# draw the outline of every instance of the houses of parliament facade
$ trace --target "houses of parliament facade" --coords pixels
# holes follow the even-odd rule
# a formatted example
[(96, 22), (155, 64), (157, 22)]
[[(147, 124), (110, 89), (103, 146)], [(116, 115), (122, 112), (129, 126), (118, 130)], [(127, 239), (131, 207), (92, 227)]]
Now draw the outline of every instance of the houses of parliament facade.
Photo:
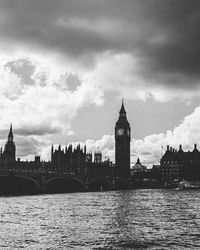
[(120, 110), (118, 119), (115, 126), (115, 164), (111, 163), (109, 159), (104, 161), (102, 159), (102, 153), (98, 151), (93, 153), (88, 151), (85, 145), (83, 149), (79, 144), (75, 149), (70, 145), (66, 146), (63, 150), (60, 145), (56, 150), (52, 144), (51, 153), (51, 157), (50, 161), (41, 161), (39, 156), (35, 156), (35, 161), (21, 161), (18, 157), (16, 160), (16, 147), (14, 139), (12, 124), (11, 124), (9, 132), (7, 141), (4, 147), (0, 149), (0, 170), (7, 169), (19, 171), (42, 171), (62, 173), (82, 174), (92, 173), (98, 175), (103, 175), (110, 176), (112, 175), (124, 178), (128, 178), (130, 175), (130, 146), (131, 130), (130, 125), (127, 119), (126, 113), (123, 101)]

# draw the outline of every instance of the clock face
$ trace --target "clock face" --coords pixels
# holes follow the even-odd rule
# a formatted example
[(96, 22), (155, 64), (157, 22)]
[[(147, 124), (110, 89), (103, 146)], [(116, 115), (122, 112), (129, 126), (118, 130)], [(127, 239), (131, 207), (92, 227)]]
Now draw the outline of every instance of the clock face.
[(124, 131), (123, 129), (118, 129), (117, 131), (117, 135), (121, 135), (119, 136), (123, 135)]

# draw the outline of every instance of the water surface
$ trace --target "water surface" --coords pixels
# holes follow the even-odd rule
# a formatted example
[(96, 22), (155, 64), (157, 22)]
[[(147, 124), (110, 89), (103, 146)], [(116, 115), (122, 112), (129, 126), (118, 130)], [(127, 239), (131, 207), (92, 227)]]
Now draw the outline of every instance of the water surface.
[(200, 191), (196, 190), (192, 191), (156, 190), (132, 190), (130, 191), (118, 191), (106, 192), (62, 194), (33, 196), (11, 197), (0, 197), (0, 249), (109, 249), (200, 249)]

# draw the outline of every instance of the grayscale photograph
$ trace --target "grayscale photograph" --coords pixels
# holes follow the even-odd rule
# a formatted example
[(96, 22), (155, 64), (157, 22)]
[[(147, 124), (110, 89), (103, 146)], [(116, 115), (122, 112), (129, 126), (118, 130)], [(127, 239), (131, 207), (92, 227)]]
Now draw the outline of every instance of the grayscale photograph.
[(92, 249), (101, 250), (185, 250), (200, 249), (200, 0), (0, 0), (0, 246), (0, 250), (13, 250), (17, 249), (34, 250), (88, 250)]

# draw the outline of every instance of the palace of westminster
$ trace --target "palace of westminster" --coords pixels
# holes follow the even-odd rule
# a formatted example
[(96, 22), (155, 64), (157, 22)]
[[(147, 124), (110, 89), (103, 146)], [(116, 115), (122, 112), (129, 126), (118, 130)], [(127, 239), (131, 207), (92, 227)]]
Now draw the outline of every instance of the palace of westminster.
[(180, 144), (179, 150), (176, 150), (168, 146), (160, 161), (160, 165), (154, 165), (152, 169), (148, 169), (142, 165), (139, 158), (134, 166), (130, 167), (130, 158), (131, 154), (130, 150), (131, 132), (131, 128), (126, 115), (123, 100), (122, 102), (119, 117), (115, 125), (115, 164), (114, 164), (108, 160), (102, 161), (102, 152), (95, 152), (93, 156), (92, 152), (87, 152), (87, 147), (81, 148), (79, 144), (75, 149), (70, 145), (63, 150), (60, 146), (56, 150), (52, 145), (51, 152), (51, 160), (47, 162), (41, 161), (39, 156), (35, 156), (35, 161), (22, 161), (18, 158), (16, 160), (16, 148), (11, 124), (7, 140), (4, 149), (0, 148), (0, 171), (30, 171), (54, 173), (69, 173), (73, 175), (84, 175), (107, 176), (114, 176), (118, 178), (133, 180), (132, 182), (137, 183), (136, 187), (162, 187), (165, 183), (170, 184), (177, 181), (186, 180), (191, 181), (200, 180), (200, 151), (198, 151), (196, 143), (194, 146), (194, 150), (190, 152), (184, 152)]

